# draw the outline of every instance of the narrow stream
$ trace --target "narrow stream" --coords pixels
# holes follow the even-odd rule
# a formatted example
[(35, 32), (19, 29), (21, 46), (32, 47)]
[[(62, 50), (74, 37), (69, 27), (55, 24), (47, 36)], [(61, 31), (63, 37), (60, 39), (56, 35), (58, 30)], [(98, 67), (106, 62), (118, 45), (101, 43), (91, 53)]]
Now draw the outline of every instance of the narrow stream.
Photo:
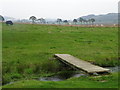
[(117, 67), (104, 67), (111, 70), (109, 71), (111, 72), (116, 72), (120, 71), (120, 66), (115, 66)]
[[(88, 76), (88, 74), (82, 71), (65, 71), (65, 72), (61, 72), (61, 73), (56, 74), (52, 76), (47, 76), (47, 77), (41, 77), (35, 80), (39, 80), (39, 81), (63, 81), (63, 80), (66, 80), (73, 77), (81, 77), (81, 76)], [(116, 66), (116, 67), (104, 67), (104, 68), (107, 68), (110, 69), (110, 71), (111, 73), (118, 72), (120, 71), (120, 66)], [(11, 82), (4, 85), (8, 85), (8, 84), (11, 84), (16, 82)], [(17, 81), (16, 81), (17, 82)]]
[(73, 77), (87, 76), (87, 74), (81, 71), (79, 72), (71, 71), (73, 72), (66, 71), (68, 72), (63, 72), (49, 77), (43, 77), (38, 79), (38, 80), (43, 81), (62, 81), (70, 78)]
[[(87, 76), (89, 75), (85, 73), (82, 71), (78, 72), (72, 71), (74, 72), (65, 72), (57, 74), (53, 76), (46, 77), (42, 77), (37, 80), (41, 81), (61, 81), (74, 77)], [(116, 72), (118, 72), (120, 70), (120, 66), (115, 66), (117, 67), (104, 67), (111, 70), (110, 71), (111, 73)]]

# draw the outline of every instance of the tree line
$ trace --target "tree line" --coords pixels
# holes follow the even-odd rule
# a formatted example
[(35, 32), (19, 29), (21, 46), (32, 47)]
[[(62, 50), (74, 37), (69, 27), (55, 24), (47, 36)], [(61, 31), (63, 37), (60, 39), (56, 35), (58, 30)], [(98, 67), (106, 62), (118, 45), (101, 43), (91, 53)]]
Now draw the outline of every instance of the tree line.
[[(93, 18), (87, 20), (80, 17), (81, 18), (75, 19), (73, 19), (72, 24), (76, 24), (75, 25), (78, 23), (83, 24), (92, 24), (93, 25), (95, 21), (95, 19)], [(46, 22), (46, 20), (42, 18), (38, 19), (34, 16), (32, 16), (28, 19), (33, 21), (32, 22), (34, 25), (35, 21), (39, 21), (40, 23), (45, 24), (49, 22)], [(63, 20), (59, 18), (56, 20), (57, 24), (65, 24), (63, 23), (68, 24), (69, 24), (69, 21), (67, 20)]]
[[(81, 17), (77, 18), (79, 19), (74, 19), (71, 21), (67, 20), (63, 20), (59, 18), (58, 18), (55, 23), (58, 24), (70, 24), (70, 23), (75, 25), (79, 24), (84, 25), (85, 24), (89, 24), (93, 25), (95, 23), (95, 19), (93, 18), (87, 19), (89, 20), (84, 19)], [(34, 23), (39, 22), (41, 24), (48, 24), (48, 22), (43, 18), (38, 18), (38, 19), (34, 16), (32, 16), (28, 19), (32, 21), (32, 24), (36, 24)], [(2, 21), (2, 22), (6, 20), (4, 18), (1, 14), (0, 17), (0, 21)]]
[[(80, 17), (81, 18), (75, 19), (74, 18), (72, 22), (74, 22), (72, 23), (76, 25), (77, 23), (84, 24), (92, 24), (93, 25), (95, 21), (95, 19), (93, 18), (87, 20)], [(47, 21), (46, 23), (46, 20), (42, 18), (38, 19), (34, 16), (32, 16), (28, 19), (33, 21), (31, 22), (34, 23), (36, 22), (34, 21), (38, 21), (43, 24), (48, 23)], [(69, 21), (67, 20), (63, 20), (59, 18), (56, 20), (57, 24), (61, 24), (66, 23), (64, 24), (69, 24)]]
[(46, 23), (46, 20), (42, 18), (37, 19), (35, 16), (32, 16), (28, 19), (33, 21), (32, 22), (34, 25), (35, 21), (41, 22), (39, 23), (44, 24)]
[[(81, 18), (75, 19), (74, 18), (72, 22), (74, 22), (72, 23), (76, 25), (77, 23), (84, 24), (92, 24), (93, 25), (95, 21), (96, 20), (92, 18), (88, 20), (84, 19), (80, 17)], [(62, 19), (57, 19), (57, 21), (59, 24), (63, 22), (68, 23), (68, 20), (63, 20), (62, 22)]]

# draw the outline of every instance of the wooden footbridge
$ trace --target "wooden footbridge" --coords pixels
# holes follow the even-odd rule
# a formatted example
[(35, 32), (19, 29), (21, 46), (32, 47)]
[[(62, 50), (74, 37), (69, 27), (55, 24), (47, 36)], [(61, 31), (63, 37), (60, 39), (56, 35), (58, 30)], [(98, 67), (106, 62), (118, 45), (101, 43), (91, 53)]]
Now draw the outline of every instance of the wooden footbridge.
[(86, 61), (81, 60), (75, 57), (68, 54), (55, 54), (54, 57), (60, 60), (66, 64), (78, 69), (82, 70), (90, 74), (95, 73), (101, 73), (108, 72), (111, 70), (104, 68), (103, 68), (99, 66), (94, 65)]

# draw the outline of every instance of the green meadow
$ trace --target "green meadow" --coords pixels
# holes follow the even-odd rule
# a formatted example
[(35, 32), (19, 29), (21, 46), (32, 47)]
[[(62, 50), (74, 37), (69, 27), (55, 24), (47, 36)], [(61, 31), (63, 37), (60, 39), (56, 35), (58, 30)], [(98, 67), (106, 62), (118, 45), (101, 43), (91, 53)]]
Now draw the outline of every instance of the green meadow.
[(68, 26), (52, 25), (48, 25), (26, 24), (15, 24), (12, 26), (8, 26), (4, 24), (3, 23), (2, 38), (2, 46), (3, 62), (2, 60), (3, 68), (3, 84), (6, 84), (10, 82), (17, 81), (16, 83), (8, 85), (2, 86), (5, 88), (10, 88), (8, 87), (15, 88), (19, 87), (24, 88), (30, 87), (33, 88), (57, 88), (55, 87), (62, 88), (90, 88), (95, 87), (102, 88), (104, 87), (117, 88), (118, 82), (117, 84), (118, 77), (117, 73), (115, 73), (108, 75), (97, 77), (91, 77), (93, 76), (87, 77), (71, 78), (67, 80), (58, 82), (48, 81), (47, 82), (34, 80), (32, 79), (39, 77), (52, 75), (66, 70), (60, 62), (53, 57), (54, 54), (70, 54), (76, 57), (81, 59), (103, 67), (114, 66), (120, 65), (120, 63), (118, 63), (118, 28), (116, 27), (82, 27)]

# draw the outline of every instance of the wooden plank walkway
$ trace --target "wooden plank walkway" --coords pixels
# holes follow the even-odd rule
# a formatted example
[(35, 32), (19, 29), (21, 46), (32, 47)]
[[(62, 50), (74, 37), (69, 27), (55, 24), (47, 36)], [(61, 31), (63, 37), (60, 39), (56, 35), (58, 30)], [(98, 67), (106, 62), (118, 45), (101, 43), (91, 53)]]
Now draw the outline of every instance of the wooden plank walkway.
[(97, 73), (104, 72), (108, 72), (111, 70), (104, 68), (103, 68), (99, 66), (94, 65), (86, 61), (81, 60), (75, 57), (68, 54), (55, 54), (54, 56), (58, 59), (64, 62), (65, 63), (67, 63), (69, 65), (73, 65), (75, 67), (88, 73)]

